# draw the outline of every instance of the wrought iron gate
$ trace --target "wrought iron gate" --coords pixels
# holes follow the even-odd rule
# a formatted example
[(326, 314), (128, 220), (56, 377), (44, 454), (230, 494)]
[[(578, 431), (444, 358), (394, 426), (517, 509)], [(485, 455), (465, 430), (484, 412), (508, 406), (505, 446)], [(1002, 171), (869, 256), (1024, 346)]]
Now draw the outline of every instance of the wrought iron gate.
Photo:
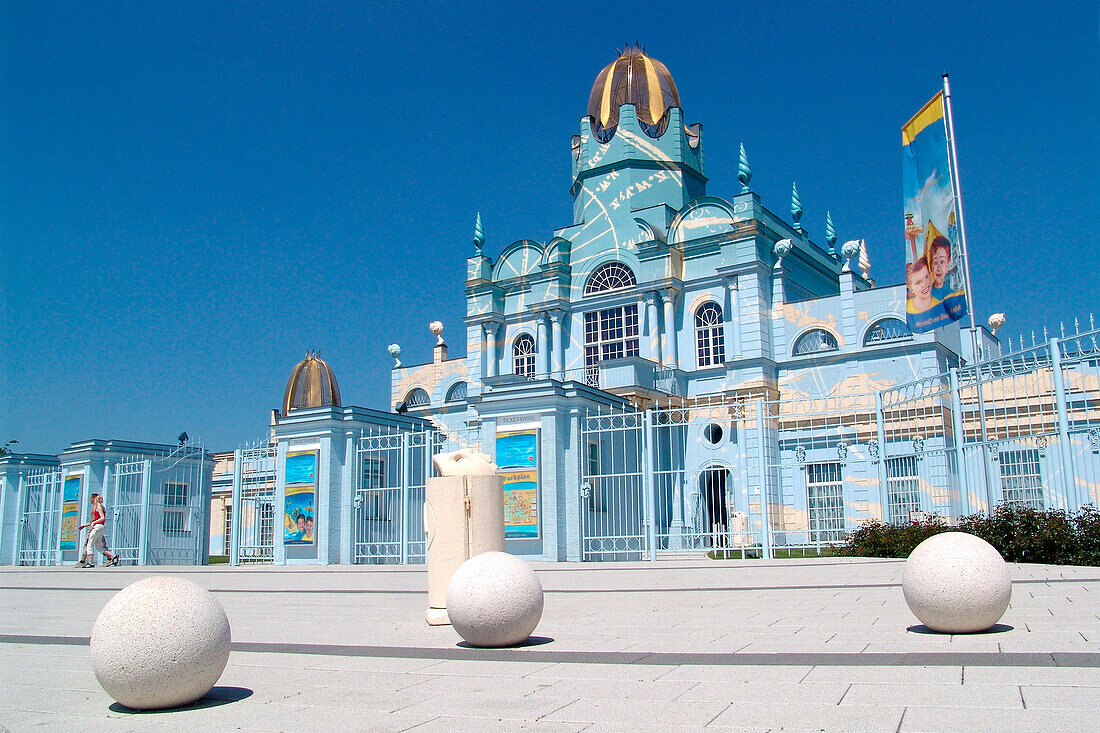
[(16, 557), (17, 564), (38, 566), (60, 564), (59, 544), (60, 540), (62, 473), (60, 468), (33, 469), (22, 479), (24, 500), (21, 508), (19, 536)]
[(274, 560), (276, 479), (277, 451), (275, 445), (240, 449), (236, 452), (235, 470), (239, 472), (239, 493), (233, 510), (235, 514), (232, 527), (231, 562), (235, 564), (246, 563), (270, 563)]

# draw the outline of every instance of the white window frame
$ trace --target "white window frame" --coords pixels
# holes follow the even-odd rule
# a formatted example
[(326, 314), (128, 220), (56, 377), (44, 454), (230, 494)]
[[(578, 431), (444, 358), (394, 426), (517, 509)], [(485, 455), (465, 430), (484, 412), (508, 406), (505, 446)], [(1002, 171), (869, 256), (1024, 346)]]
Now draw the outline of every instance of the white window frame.
[(723, 317), (723, 312), (721, 306), (711, 300), (697, 307), (694, 316), (694, 321), (696, 334), (697, 360), (699, 367), (706, 367), (721, 364), (725, 361)]

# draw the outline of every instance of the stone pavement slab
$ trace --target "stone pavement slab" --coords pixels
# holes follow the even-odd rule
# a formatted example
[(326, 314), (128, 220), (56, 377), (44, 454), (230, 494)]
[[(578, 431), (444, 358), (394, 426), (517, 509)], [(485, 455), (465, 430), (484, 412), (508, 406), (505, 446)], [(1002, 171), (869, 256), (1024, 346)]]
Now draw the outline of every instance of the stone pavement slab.
[[(612, 564), (534, 564), (546, 591), (545, 613), (531, 644), (516, 649), (481, 650), (464, 647), (454, 630), (423, 623), (426, 577), (422, 567), (294, 567), (113, 569), (0, 568), (0, 727), (9, 730), (129, 730), (232, 729), (274, 731), (324, 727), (353, 730), (475, 731), (818, 730), (1100, 730), (1100, 568), (1012, 565), (1013, 600), (1000, 625), (989, 633), (965, 636), (928, 634), (906, 608), (900, 587), (902, 561), (815, 558), (777, 561), (672, 561)], [(87, 640), (98, 612), (118, 589), (152, 573), (181, 575), (211, 590), (226, 609), (233, 631), (233, 652), (220, 682), (207, 698), (180, 710), (136, 714), (112, 702), (91, 673)]]

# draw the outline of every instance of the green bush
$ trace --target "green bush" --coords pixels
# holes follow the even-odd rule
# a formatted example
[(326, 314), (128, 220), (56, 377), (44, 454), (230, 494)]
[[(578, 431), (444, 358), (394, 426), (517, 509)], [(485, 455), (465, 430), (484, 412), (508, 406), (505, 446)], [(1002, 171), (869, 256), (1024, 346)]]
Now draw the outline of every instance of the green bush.
[(906, 558), (918, 544), (932, 535), (946, 531), (965, 531), (983, 538), (996, 548), (1007, 562), (1085, 565), (1100, 565), (1100, 511), (1090, 505), (1072, 515), (1060, 510), (1043, 511), (1025, 507), (1003, 505), (995, 507), (991, 515), (977, 514), (961, 518), (955, 528), (935, 521), (906, 524), (885, 524), (875, 521), (866, 524), (849, 534), (840, 550), (846, 556)]

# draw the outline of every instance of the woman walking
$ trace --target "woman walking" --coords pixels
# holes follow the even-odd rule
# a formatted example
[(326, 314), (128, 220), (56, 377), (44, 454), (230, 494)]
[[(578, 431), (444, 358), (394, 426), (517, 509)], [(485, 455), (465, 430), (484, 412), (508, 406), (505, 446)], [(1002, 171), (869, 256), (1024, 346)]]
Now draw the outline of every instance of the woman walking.
[(78, 567), (87, 568), (95, 568), (95, 551), (98, 551), (107, 558), (106, 566), (113, 566), (119, 563), (119, 556), (110, 552), (107, 547), (105, 537), (105, 512), (102, 496), (97, 493), (92, 493), (90, 499), (92, 506), (91, 522), (77, 527), (78, 531), (86, 527), (90, 528), (80, 562)]

